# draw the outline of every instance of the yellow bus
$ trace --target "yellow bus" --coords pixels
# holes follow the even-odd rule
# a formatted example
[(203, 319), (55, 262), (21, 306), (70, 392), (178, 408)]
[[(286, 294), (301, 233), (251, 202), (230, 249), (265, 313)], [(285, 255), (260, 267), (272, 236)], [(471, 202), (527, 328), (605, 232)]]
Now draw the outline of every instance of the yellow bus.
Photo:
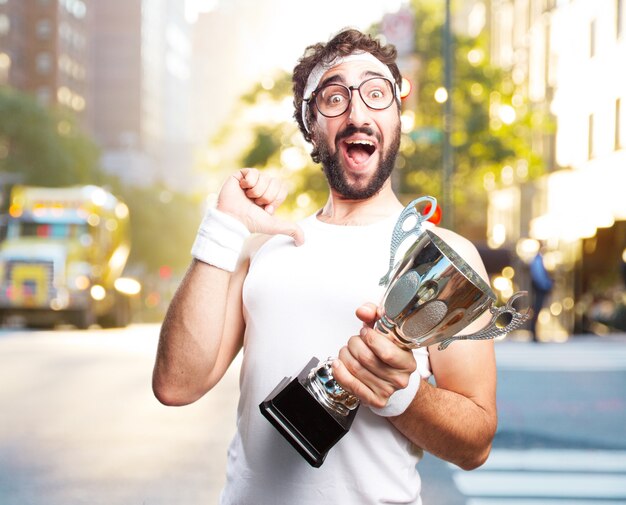
[(127, 325), (130, 319), (130, 298), (139, 292), (140, 286), (137, 281), (122, 276), (130, 250), (128, 206), (102, 187), (88, 185), (59, 188), (27, 186), (15, 186), (11, 192), (5, 240), (0, 245), (0, 316), (5, 322), (10, 317), (22, 319), (27, 326), (51, 326), (58, 323), (69, 323), (83, 329), (97, 323), (105, 327)]

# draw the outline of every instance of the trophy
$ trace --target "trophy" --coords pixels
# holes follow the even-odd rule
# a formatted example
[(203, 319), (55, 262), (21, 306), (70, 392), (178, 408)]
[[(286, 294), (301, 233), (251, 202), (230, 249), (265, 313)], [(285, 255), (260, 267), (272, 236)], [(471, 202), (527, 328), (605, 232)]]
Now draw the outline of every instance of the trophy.
[[(472, 340), (491, 339), (502, 336), (524, 324), (529, 316), (528, 310), (521, 313), (513, 305), (525, 292), (516, 292), (503, 307), (495, 307), (496, 297), (487, 282), (478, 274), (445, 242), (432, 231), (423, 229), (422, 224), (432, 216), (437, 204), (432, 196), (415, 199), (403, 210), (393, 230), (390, 255), (389, 270), (379, 283), (387, 288), (380, 305), (381, 316), (374, 325), (375, 330), (390, 336), (397, 345), (407, 349), (414, 349), (438, 344), (441, 351), (456, 340)], [(329, 450), (348, 432), (358, 410), (359, 399), (342, 389), (333, 377), (330, 358), (320, 364), (318, 358), (312, 358), (296, 378), (285, 377), (259, 406), (262, 413), (291, 445), (314, 467), (321, 466)], [(471, 334), (457, 334), (489, 309), (492, 318), (483, 329)], [(411, 236), (418, 237), (396, 263), (396, 256), (401, 245)], [(428, 203), (431, 207), (426, 213), (417, 209), (428, 209)]]

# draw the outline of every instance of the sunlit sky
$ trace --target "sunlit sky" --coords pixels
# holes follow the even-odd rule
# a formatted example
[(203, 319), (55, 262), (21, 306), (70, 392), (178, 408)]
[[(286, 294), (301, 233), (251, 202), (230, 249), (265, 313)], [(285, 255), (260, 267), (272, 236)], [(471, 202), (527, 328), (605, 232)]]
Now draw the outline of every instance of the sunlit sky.
[[(398, 11), (408, 0), (296, 0), (186, 0), (188, 21), (193, 22), (199, 12), (211, 12), (212, 23), (200, 25), (205, 43), (199, 54), (202, 63), (209, 63), (209, 81), (196, 99), (205, 102), (207, 114), (197, 116), (194, 130), (203, 139), (215, 132), (222, 123), (228, 119), (232, 107), (240, 95), (250, 88), (250, 84), (273, 75), (278, 68), (290, 73), (308, 45), (325, 41), (344, 27), (367, 29), (372, 23), (379, 22), (385, 13)], [(202, 105), (198, 103), (198, 109), (202, 111)], [(210, 85), (211, 93), (206, 92)]]
[(188, 18), (192, 22), (196, 12), (231, 7), (236, 4), (238, 9), (246, 9), (241, 18), (250, 18), (250, 11), (254, 12), (254, 23), (250, 25), (251, 33), (247, 40), (247, 50), (251, 53), (248, 62), (255, 62), (256, 68), (248, 69), (253, 73), (279, 67), (291, 70), (307, 45), (326, 40), (333, 34), (342, 28), (348, 26), (364, 29), (374, 22), (379, 21), (385, 13), (397, 11), (408, 0), (318, 0), (314, 1), (274, 0), (187, 0)]

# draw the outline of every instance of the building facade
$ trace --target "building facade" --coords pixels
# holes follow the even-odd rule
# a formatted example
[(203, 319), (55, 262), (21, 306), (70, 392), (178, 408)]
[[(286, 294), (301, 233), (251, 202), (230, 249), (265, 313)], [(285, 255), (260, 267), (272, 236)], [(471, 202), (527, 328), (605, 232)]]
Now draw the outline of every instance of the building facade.
[(173, 0), (109, 0), (93, 4), (93, 86), (95, 99), (93, 129), (96, 140), (103, 150), (102, 162), (105, 169), (131, 184), (142, 185), (160, 183), (173, 189), (189, 190), (193, 187), (185, 177), (191, 170), (190, 64), (191, 60), (190, 26), (184, 16), (184, 2)]
[(84, 124), (88, 124), (92, 113), (89, 80), (90, 53), (91, 47), (89, 33), (91, 18), (91, 2), (87, 0), (0, 0), (0, 84), (6, 84), (35, 95), (42, 105), (61, 105), (73, 110)]
[(43, 106), (64, 106), (76, 114), (85, 130), (91, 134), (101, 149), (103, 168), (129, 184), (148, 185), (159, 182), (172, 189), (191, 190), (194, 184), (185, 175), (191, 175), (192, 166), (191, 111), (191, 26), (185, 18), (185, 2), (176, 0), (0, 0), (0, 85), (5, 84), (35, 96)]
[(491, 53), (494, 63), (511, 71), (515, 84), (529, 100), (533, 108), (553, 118), (555, 132), (549, 135), (539, 134), (532, 144), (545, 160), (547, 173), (541, 180), (531, 183), (513, 178), (490, 196), (489, 241), (495, 245), (517, 248), (518, 254), (526, 260), (540, 244), (547, 248), (546, 260), (557, 281), (551, 303), (541, 315), (546, 338), (559, 339), (580, 331), (602, 331), (600, 325), (590, 319), (601, 303), (619, 305), (611, 293), (618, 293), (623, 286), (619, 271), (626, 242), (624, 223), (626, 219), (626, 200), (621, 193), (626, 184), (626, 143), (624, 102), (626, 98), (626, 49), (624, 0), (492, 0), (490, 4)]

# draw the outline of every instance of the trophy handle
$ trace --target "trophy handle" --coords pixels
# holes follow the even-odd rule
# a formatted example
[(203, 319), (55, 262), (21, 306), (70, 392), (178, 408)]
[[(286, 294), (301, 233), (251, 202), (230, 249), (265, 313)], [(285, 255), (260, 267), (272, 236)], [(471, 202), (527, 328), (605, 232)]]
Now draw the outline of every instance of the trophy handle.
[[(435, 214), (437, 207), (437, 200), (431, 196), (425, 196), (416, 199), (406, 206), (400, 215), (394, 227), (392, 235), (390, 251), (390, 259), (388, 271), (379, 281), (379, 285), (384, 286), (388, 285), (396, 263), (395, 259), (397, 251), (400, 246), (409, 236), (414, 235), (419, 236), (422, 232), (422, 224)], [(424, 215), (417, 210), (417, 205), (425, 202), (430, 203), (431, 207)], [(412, 217), (416, 219), (416, 223), (408, 230), (403, 229), (405, 222)]]
[[(519, 291), (512, 295), (506, 304), (500, 307), (491, 306), (489, 307), (492, 317), (488, 324), (482, 329), (477, 332), (466, 335), (459, 335), (447, 338), (441, 341), (438, 347), (439, 350), (444, 350), (453, 342), (459, 340), (478, 340), (493, 339), (504, 335), (522, 326), (530, 318), (530, 309), (527, 309), (523, 314), (513, 307), (513, 303), (519, 298), (526, 295), (527, 291)], [(497, 320), (504, 314), (509, 314), (512, 319), (504, 326), (500, 328), (497, 324)]]

